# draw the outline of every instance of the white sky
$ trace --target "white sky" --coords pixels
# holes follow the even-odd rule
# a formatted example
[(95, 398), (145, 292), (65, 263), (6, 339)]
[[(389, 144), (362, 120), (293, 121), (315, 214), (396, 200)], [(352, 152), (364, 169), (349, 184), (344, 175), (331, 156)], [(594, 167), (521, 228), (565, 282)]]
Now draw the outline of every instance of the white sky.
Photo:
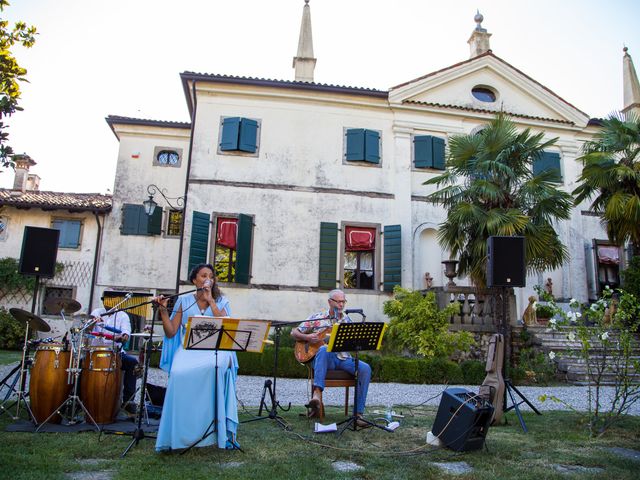
[[(19, 63), (28, 69), (29, 84), (23, 84), (21, 105), (24, 109), (9, 120), (10, 143), (17, 153), (27, 152), (38, 164), (29, 171), (41, 176), (41, 190), (104, 193), (113, 188), (118, 143), (104, 119), (108, 114), (160, 120), (189, 121), (179, 74), (185, 71), (293, 80), (292, 59), (296, 52), (304, 0), (12, 0), (2, 17), (37, 26), (39, 34), (33, 49), (14, 48)], [(624, 44), (640, 66), (640, 0), (462, 0), (310, 0), (317, 82), (387, 90), (395, 85), (469, 58), (467, 41), (475, 25), (473, 18), (477, 8), (484, 16), (483, 27), (490, 31), (493, 52), (594, 118), (622, 108), (622, 48)], [(0, 172), (0, 187), (12, 188), (13, 171)]]

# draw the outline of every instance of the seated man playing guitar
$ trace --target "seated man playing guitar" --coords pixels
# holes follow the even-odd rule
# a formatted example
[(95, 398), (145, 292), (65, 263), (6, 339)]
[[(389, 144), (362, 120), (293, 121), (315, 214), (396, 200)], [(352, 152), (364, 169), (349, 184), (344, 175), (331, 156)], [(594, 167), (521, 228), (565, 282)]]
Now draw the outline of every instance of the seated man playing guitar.
[[(352, 374), (355, 374), (355, 361), (348, 352), (328, 352), (324, 343), (335, 323), (352, 322), (351, 318), (343, 313), (346, 302), (344, 291), (336, 289), (329, 292), (328, 303), (330, 308), (312, 315), (291, 332), (292, 337), (297, 341), (296, 348), (296, 358), (303, 362), (313, 360), (314, 380), (312, 398), (307, 406), (310, 410), (309, 417), (316, 417), (320, 415), (322, 403), (322, 393), (324, 389), (327, 370), (343, 370)], [(363, 414), (371, 375), (371, 367), (366, 363), (359, 360), (358, 386), (356, 412), (359, 417)]]

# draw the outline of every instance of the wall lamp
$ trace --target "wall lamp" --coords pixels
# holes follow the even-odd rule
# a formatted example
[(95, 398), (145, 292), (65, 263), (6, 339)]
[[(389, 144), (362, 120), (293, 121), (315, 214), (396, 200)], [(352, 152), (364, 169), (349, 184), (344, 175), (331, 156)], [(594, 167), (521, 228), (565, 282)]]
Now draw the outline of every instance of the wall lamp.
[[(184, 197), (169, 197), (165, 194), (164, 190), (160, 188), (154, 184), (150, 184), (147, 188), (147, 192), (149, 196), (148, 199), (143, 202), (145, 213), (149, 216), (153, 215), (153, 213), (158, 205), (154, 200), (154, 196), (157, 192), (162, 196), (171, 209), (176, 210), (183, 210), (184, 206)], [(171, 203), (170, 199), (171, 200), (175, 201), (175, 206)]]

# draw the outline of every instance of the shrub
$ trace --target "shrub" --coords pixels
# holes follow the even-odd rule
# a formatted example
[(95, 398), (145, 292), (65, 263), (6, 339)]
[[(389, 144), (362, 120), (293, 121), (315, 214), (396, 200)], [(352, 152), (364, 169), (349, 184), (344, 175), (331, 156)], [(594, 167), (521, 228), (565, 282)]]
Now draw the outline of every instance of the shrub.
[(536, 317), (539, 318), (545, 318), (549, 319), (553, 317), (555, 313), (554, 309), (550, 306), (545, 304), (538, 304), (536, 307)]
[(460, 367), (463, 377), (464, 383), (467, 385), (480, 385), (484, 380), (486, 376), (485, 363), (477, 360), (466, 360), (461, 363)]
[(634, 295), (636, 298), (640, 298), (640, 256), (636, 255), (631, 260), (627, 268), (621, 272), (621, 274), (623, 281), (624, 290), (629, 293)]
[(456, 351), (467, 351), (474, 342), (473, 336), (468, 332), (449, 332), (449, 320), (452, 315), (458, 312), (460, 307), (457, 302), (450, 304), (442, 310), (438, 308), (434, 291), (424, 295), (419, 291), (412, 291), (396, 286), (394, 290), (394, 299), (384, 302), (384, 313), (390, 317), (389, 329), (385, 341), (385, 351), (389, 352), (398, 353), (408, 350), (412, 353), (428, 358), (448, 357)]
[(24, 345), (24, 338), (26, 326), (14, 318), (4, 307), (0, 307), (0, 349), (13, 350), (21, 350)]

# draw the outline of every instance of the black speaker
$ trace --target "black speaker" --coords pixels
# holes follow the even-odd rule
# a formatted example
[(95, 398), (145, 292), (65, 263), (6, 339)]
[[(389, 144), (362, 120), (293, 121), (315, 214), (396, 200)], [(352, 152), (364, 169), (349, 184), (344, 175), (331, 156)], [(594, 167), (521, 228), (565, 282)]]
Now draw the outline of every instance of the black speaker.
[(482, 448), (493, 414), (493, 409), (492, 405), (476, 395), (463, 388), (454, 387), (447, 389), (443, 392), (435, 421), (432, 430), (433, 435), (437, 436), (448, 448), (457, 451), (468, 451)]
[(511, 237), (501, 236), (491, 236), (488, 240), (487, 287), (524, 287), (526, 283), (525, 252), (525, 246), (524, 237), (520, 236)]
[(19, 268), (20, 273), (26, 275), (32, 275), (44, 277), (53, 277), (55, 274), (55, 269), (60, 231), (55, 229), (26, 226), (24, 230), (23, 240)]

